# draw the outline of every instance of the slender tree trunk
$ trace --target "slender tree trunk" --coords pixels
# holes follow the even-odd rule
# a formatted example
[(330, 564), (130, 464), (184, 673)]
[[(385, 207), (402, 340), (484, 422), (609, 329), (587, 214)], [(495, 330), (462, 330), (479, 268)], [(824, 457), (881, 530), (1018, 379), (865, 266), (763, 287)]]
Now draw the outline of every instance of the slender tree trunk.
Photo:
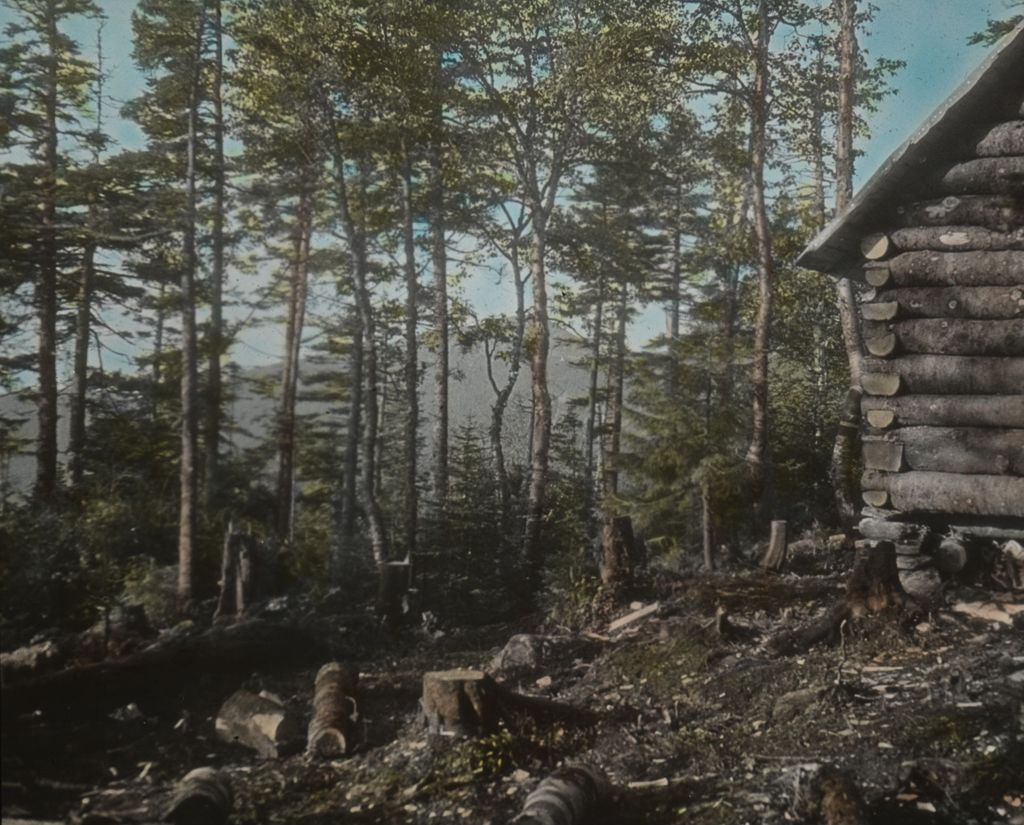
[(179, 562), (177, 594), (179, 610), (184, 611), (190, 606), (193, 594), (193, 563), (197, 525), (198, 483), (197, 473), (198, 421), (197, 407), (198, 363), (195, 280), (198, 263), (196, 245), (197, 195), (196, 151), (201, 43), (206, 22), (206, 8), (204, 2), (197, 23), (195, 48), (192, 58), (194, 62), (189, 99), (186, 156), (186, 211), (184, 217), (184, 259), (180, 277), (181, 345), (181, 386), (180, 512), (179, 517), (178, 558)]
[(764, 175), (767, 149), (767, 105), (769, 81), (768, 53), (769, 49), (768, 0), (759, 0), (758, 29), (755, 48), (755, 69), (751, 101), (751, 173), (757, 255), (758, 287), (758, 306), (755, 320), (752, 385), (753, 395), (751, 440), (746, 458), (751, 478), (755, 508), (759, 505), (765, 486), (765, 467), (768, 444), (768, 375), (774, 277), (774, 268), (771, 233), (766, 206)]
[[(449, 384), (449, 321), (447, 287), (447, 252), (445, 236), (445, 194), (443, 172), (442, 138), (439, 133), (430, 147), (431, 182), (430, 205), (431, 247), (434, 299), (434, 316), (437, 359), (434, 375), (436, 401), (432, 482), (432, 499), (438, 516), (442, 521), (446, 505), (448, 490)], [(439, 110), (438, 116), (439, 128), (441, 119)]]
[(588, 504), (588, 513), (593, 515), (596, 509), (596, 500), (597, 496), (595, 466), (595, 445), (598, 433), (597, 428), (599, 368), (602, 342), (604, 299), (603, 273), (599, 273), (596, 304), (594, 309), (593, 330), (591, 344), (588, 392), (588, 411), (585, 429), (586, 455), (584, 486)]
[[(860, 420), (860, 412), (862, 344), (856, 318), (856, 304), (852, 283), (846, 277), (836, 281), (836, 296), (850, 376), (848, 395), (839, 424), (833, 449), (830, 474), (840, 521), (848, 531), (856, 524), (858, 509), (858, 482), (854, 459), (857, 449)], [(856, 0), (836, 0), (840, 27), (839, 111), (837, 121), (836, 176), (836, 212), (843, 210), (852, 198), (854, 105), (856, 86)]]
[(552, 421), (551, 402), (547, 376), (550, 335), (547, 298), (545, 260), (546, 248), (546, 215), (540, 205), (536, 204), (531, 211), (533, 220), (529, 263), (533, 285), (532, 354), (531, 360), (533, 413), (531, 465), (524, 547), (524, 554), (530, 572), (531, 584), (534, 588), (539, 584), (543, 568), (544, 557), (541, 535), (544, 512)]
[(88, 386), (87, 370), (91, 331), (92, 298), (95, 272), (96, 243), (89, 239), (84, 250), (76, 315), (75, 344), (73, 371), (73, 389), (70, 410), (68, 475), (71, 487), (76, 490), (81, 486), (84, 470), (84, 453), (86, 437), (86, 410)]
[(402, 199), (405, 283), (406, 290), (405, 311), (405, 354), (404, 373), (406, 417), (404, 439), (405, 447), (403, 543), (406, 554), (410, 556), (416, 553), (418, 521), (418, 495), (417, 478), (419, 422), (419, 403), (418, 399), (419, 379), (417, 331), (418, 313), (418, 281), (415, 248), (411, 160), (406, 149), (402, 173)]
[(282, 539), (290, 539), (293, 534), (296, 422), (296, 405), (308, 278), (308, 266), (312, 227), (312, 204), (309, 190), (304, 185), (299, 197), (293, 243), (293, 257), (290, 270), (285, 362), (282, 380), (280, 406), (278, 416), (278, 471), (276, 497), (277, 507), (277, 534)]
[(60, 45), (57, 23), (58, 12), (56, 0), (46, 0), (47, 47), (45, 101), (44, 176), (42, 190), (42, 258), (36, 290), (36, 306), (38, 322), (38, 358), (39, 390), (37, 403), (39, 432), (37, 442), (35, 496), (43, 504), (53, 504), (56, 498), (58, 454), (57, 437), (58, 403), (56, 354), (57, 346), (57, 292), (58, 270), (57, 211), (57, 184), (59, 172), (57, 111), (58, 107), (58, 69)]
[(161, 281), (159, 288), (157, 299), (154, 338), (152, 373), (153, 388), (151, 414), (155, 423), (159, 413), (160, 406), (159, 400), (162, 377), (162, 368), (166, 304), (166, 285)]
[(354, 325), (349, 373), (350, 393), (343, 477), (342, 549), (351, 548), (355, 535), (357, 503), (359, 452), (363, 398), (363, 337), (362, 328), (357, 319)]
[(212, 238), (212, 268), (210, 286), (209, 350), (205, 418), (205, 499), (207, 506), (218, 498), (218, 488), (223, 397), (221, 359), (224, 350), (223, 297), (225, 262), (224, 214), (225, 206), (225, 189), (224, 124), (222, 95), (223, 73), (223, 37), (222, 0), (213, 0), (213, 20), (215, 47), (214, 74), (211, 92), (213, 116), (214, 148)]
[(710, 571), (714, 570), (715, 555), (714, 550), (714, 537), (713, 514), (711, 499), (711, 494), (708, 483), (705, 481), (701, 486), (702, 522), (702, 543), (704, 566), (706, 570)]
[(624, 284), (621, 288), (620, 296), (617, 308), (614, 367), (610, 377), (609, 422), (604, 464), (604, 495), (614, 498), (618, 493), (619, 469), (619, 455), (621, 447), (621, 439), (626, 348), (626, 336), (628, 305), (628, 287)]

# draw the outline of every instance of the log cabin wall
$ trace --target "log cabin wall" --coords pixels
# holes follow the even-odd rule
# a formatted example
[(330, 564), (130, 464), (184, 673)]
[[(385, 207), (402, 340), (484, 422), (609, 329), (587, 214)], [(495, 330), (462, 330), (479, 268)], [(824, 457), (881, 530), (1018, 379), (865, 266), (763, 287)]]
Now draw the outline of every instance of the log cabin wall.
[(1024, 537), (1024, 103), (1016, 118), (984, 126), (963, 148), (960, 160), (925, 176), (927, 182), (893, 210), (886, 231), (864, 234), (860, 246), (867, 290), (862, 296), (860, 312), (866, 357), (862, 379), (863, 463), (862, 491), (865, 507), (859, 531), (869, 540), (895, 540), (904, 570), (920, 566), (915, 557), (932, 551), (946, 534), (992, 539)]

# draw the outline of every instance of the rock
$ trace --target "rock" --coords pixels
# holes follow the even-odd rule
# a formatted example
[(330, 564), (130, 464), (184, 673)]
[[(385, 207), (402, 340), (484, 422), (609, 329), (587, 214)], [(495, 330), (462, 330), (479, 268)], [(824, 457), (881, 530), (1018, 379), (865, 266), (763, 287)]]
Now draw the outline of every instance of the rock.
[(773, 705), (772, 718), (776, 723), (788, 721), (797, 717), (805, 711), (818, 700), (821, 694), (821, 689), (809, 688), (794, 691), (784, 694), (776, 699)]
[(551, 666), (564, 666), (572, 663), (574, 659), (592, 655), (596, 650), (597, 646), (595, 642), (571, 636), (547, 636), (528, 634), (518, 634), (511, 637), (504, 647), (492, 660), (489, 671), (507, 678), (523, 679), (539, 675), (539, 671)]
[(52, 669), (59, 666), (63, 661), (64, 655), (58, 645), (51, 639), (16, 649), (10, 652), (0, 653), (0, 669), (4, 682), (20, 677), (33, 675), (47, 669)]

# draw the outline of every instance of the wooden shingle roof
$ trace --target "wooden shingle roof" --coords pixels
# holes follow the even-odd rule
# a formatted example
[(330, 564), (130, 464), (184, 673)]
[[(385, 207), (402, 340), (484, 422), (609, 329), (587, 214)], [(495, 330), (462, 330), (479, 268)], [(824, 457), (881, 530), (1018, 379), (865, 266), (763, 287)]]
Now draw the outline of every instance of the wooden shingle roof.
[(1024, 117), (1024, 27), (1023, 23), (1002, 40), (988, 57), (945, 102), (941, 104), (913, 135), (892, 154), (861, 189), (847, 207), (816, 236), (798, 258), (797, 264), (806, 268), (841, 275), (859, 276), (858, 265), (862, 259), (859, 249), (861, 238), (883, 227), (897, 205), (920, 190), (929, 176), (944, 166), (963, 158), (965, 147), (979, 128), (996, 121)]

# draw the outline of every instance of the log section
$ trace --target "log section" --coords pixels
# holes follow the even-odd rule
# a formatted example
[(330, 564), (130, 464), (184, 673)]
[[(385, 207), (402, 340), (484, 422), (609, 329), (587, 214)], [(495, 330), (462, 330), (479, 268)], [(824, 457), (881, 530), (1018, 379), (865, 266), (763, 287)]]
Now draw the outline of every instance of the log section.
[(978, 157), (996, 157), (1020, 155), (1024, 155), (1024, 120), (1013, 120), (992, 126), (973, 146), (973, 152)]
[(997, 231), (1007, 231), (1024, 226), (1024, 200), (1006, 196), (949, 196), (941, 199), (922, 201), (899, 207), (897, 213), (900, 224), (905, 227), (963, 225), (983, 227)]
[(1024, 195), (1024, 156), (1007, 156), (1001, 157), (975, 159), (956, 164), (938, 176), (935, 182), (936, 195), (962, 195), (966, 194), (987, 195)]
[(1024, 286), (998, 287), (960, 287), (904, 288), (884, 290), (877, 293), (878, 302), (861, 305), (861, 317), (867, 321), (882, 321), (900, 318), (945, 318), (1010, 319), (1024, 317)]
[[(921, 394), (982, 395), (1019, 394), (1024, 386), (1024, 359), (1014, 358), (938, 355), (906, 355), (892, 360), (878, 360), (866, 359), (863, 364), (864, 380), (868, 380), (867, 376), (877, 374), (899, 376), (899, 391), (907, 393)], [(895, 393), (869, 391), (865, 385), (865, 392), (874, 395), (889, 395)]]
[(902, 353), (914, 354), (1000, 356), (1018, 357), (1024, 355), (1024, 318), (1011, 320), (981, 320), (954, 318), (924, 318), (892, 322), (865, 322), (865, 342), (872, 355), (883, 357), (896, 347)]
[(1004, 232), (974, 226), (949, 225), (936, 227), (911, 227), (899, 229), (892, 233), (891, 238), (893, 245), (900, 251), (950, 251), (1019, 250), (1024, 249), (1024, 229), (1016, 229)]
[(177, 784), (171, 799), (163, 815), (163, 821), (181, 825), (222, 825), (227, 821), (233, 806), (233, 796), (231, 787), (225, 775), (213, 768), (203, 767), (192, 770)]
[(585, 825), (596, 820), (610, 793), (610, 786), (606, 775), (598, 768), (587, 765), (570, 765), (558, 769), (544, 779), (526, 799), (521, 813), (512, 821), (513, 825)]
[(894, 507), (904, 512), (940, 513), (1024, 518), (1024, 478), (1010, 476), (957, 474), (919, 471), (891, 474), (868, 470), (862, 476), (862, 488), (865, 492), (880, 491), (887, 493)]
[(356, 692), (358, 685), (358, 671), (351, 666), (333, 662), (321, 667), (315, 679), (312, 713), (307, 736), (307, 753), (312, 756), (332, 758), (347, 755), (353, 744), (353, 723), (357, 716)]
[(1024, 395), (990, 395), (986, 396), (954, 395), (913, 395), (891, 398), (869, 397), (862, 402), (862, 410), (872, 426), (879, 427), (873, 420), (872, 412), (892, 413), (890, 423), (881, 428), (892, 426), (930, 426), (1024, 428)]
[(903, 463), (907, 469), (970, 474), (1007, 474), (1024, 476), (1024, 429), (921, 427), (909, 427), (889, 431), (884, 439), (865, 439), (865, 465), (872, 469), (895, 471), (901, 467), (883, 466), (869, 455), (869, 443), (873, 448), (882, 449), (881, 445), (900, 449)]
[(922, 252), (906, 252), (896, 256), (881, 266), (875, 264), (865, 270), (865, 274), (888, 271), (889, 279), (875, 278), (871, 282), (873, 286), (884, 286), (889, 281), (895, 286), (1019, 286), (1024, 284), (1024, 252), (1014, 251)]
[(298, 720), (282, 704), (264, 696), (255, 694), (245, 690), (240, 690), (231, 695), (220, 708), (215, 721), (215, 731), (220, 739), (229, 743), (238, 744), (251, 748), (265, 758), (275, 758), (301, 749), (301, 727)]

